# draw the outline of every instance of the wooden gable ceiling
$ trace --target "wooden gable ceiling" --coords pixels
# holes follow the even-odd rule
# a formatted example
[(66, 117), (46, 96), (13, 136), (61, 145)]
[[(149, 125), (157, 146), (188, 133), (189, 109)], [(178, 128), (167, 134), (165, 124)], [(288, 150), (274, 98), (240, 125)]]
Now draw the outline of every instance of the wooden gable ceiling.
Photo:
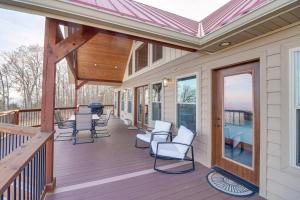
[(99, 33), (91, 39), (77, 50), (77, 69), (78, 79), (81, 80), (98, 81), (105, 82), (118, 83), (122, 82), (125, 71), (132, 46), (133, 41), (124, 37), (119, 37), (115, 35), (111, 35), (103, 33)]

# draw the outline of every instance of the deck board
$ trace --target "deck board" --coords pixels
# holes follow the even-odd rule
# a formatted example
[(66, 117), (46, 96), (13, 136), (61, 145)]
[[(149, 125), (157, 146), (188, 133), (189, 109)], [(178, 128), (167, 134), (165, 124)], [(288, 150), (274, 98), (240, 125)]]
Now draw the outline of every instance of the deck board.
[[(136, 149), (134, 145), (136, 130), (128, 130), (121, 124), (119, 120), (114, 119), (110, 125), (112, 136), (107, 138), (98, 138), (94, 144), (73, 145), (68, 141), (63, 142), (59, 141), (55, 142), (55, 175), (57, 179), (57, 189), (69, 186), (90, 182), (146, 170), (153, 168), (153, 158), (150, 157), (147, 149)], [(207, 183), (206, 176), (210, 169), (196, 162), (196, 171), (183, 175), (168, 175), (155, 172), (142, 175), (126, 179), (89, 187), (63, 192), (48, 194), (46, 200), (65, 200), (88, 199), (92, 200), (96, 199), (111, 200), (117, 199), (128, 200), (149, 200), (162, 199), (166, 200), (195, 199), (239, 199), (220, 192), (214, 189)], [(249, 197), (249, 199), (263, 199), (257, 196)], [(173, 163), (168, 161), (160, 164), (164, 165)]]

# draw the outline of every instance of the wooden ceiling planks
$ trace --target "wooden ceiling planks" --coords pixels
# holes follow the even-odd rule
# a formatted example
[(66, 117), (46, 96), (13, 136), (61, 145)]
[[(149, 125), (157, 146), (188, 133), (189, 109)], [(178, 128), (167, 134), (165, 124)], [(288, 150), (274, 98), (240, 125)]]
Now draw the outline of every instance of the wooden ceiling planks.
[(122, 82), (125, 71), (130, 53), (132, 46), (133, 40), (126, 38), (117, 36), (112, 34), (112, 35), (101, 33), (99, 33), (96, 35), (85, 44), (78, 49), (77, 52), (78, 72), (77, 72), (79, 80), (98, 80), (105, 81)]

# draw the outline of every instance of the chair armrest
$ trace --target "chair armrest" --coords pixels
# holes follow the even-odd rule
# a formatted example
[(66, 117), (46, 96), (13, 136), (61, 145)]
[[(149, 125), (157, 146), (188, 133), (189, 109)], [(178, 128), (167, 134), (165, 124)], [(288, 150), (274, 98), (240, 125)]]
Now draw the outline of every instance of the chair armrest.
[(176, 144), (181, 145), (189, 147), (188, 148), (186, 152), (187, 153), (190, 149), (191, 148), (193, 152), (193, 148), (192, 144), (189, 145), (187, 144), (175, 142), (159, 142), (157, 143), (156, 152), (156, 156), (158, 153), (159, 149), (159, 145), (165, 145), (163, 144), (171, 145)]
[(177, 142), (158, 142), (157, 144), (157, 148), (160, 144), (164, 145), (162, 144), (176, 144), (190, 147), (193, 147), (191, 143), (190, 145), (186, 144)]
[(152, 142), (155, 136), (163, 135), (167, 135), (167, 140), (169, 136), (170, 137), (172, 141), (172, 132), (160, 131), (157, 132), (152, 132), (151, 135), (150, 144)]

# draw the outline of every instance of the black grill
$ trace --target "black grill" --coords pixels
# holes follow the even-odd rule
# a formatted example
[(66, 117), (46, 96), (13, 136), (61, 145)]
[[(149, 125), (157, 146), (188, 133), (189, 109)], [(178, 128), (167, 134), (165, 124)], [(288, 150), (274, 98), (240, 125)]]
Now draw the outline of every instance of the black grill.
[(89, 106), (91, 109), (92, 114), (102, 115), (103, 114), (103, 110), (104, 106), (103, 105), (100, 101), (95, 100), (93, 101), (89, 104)]

